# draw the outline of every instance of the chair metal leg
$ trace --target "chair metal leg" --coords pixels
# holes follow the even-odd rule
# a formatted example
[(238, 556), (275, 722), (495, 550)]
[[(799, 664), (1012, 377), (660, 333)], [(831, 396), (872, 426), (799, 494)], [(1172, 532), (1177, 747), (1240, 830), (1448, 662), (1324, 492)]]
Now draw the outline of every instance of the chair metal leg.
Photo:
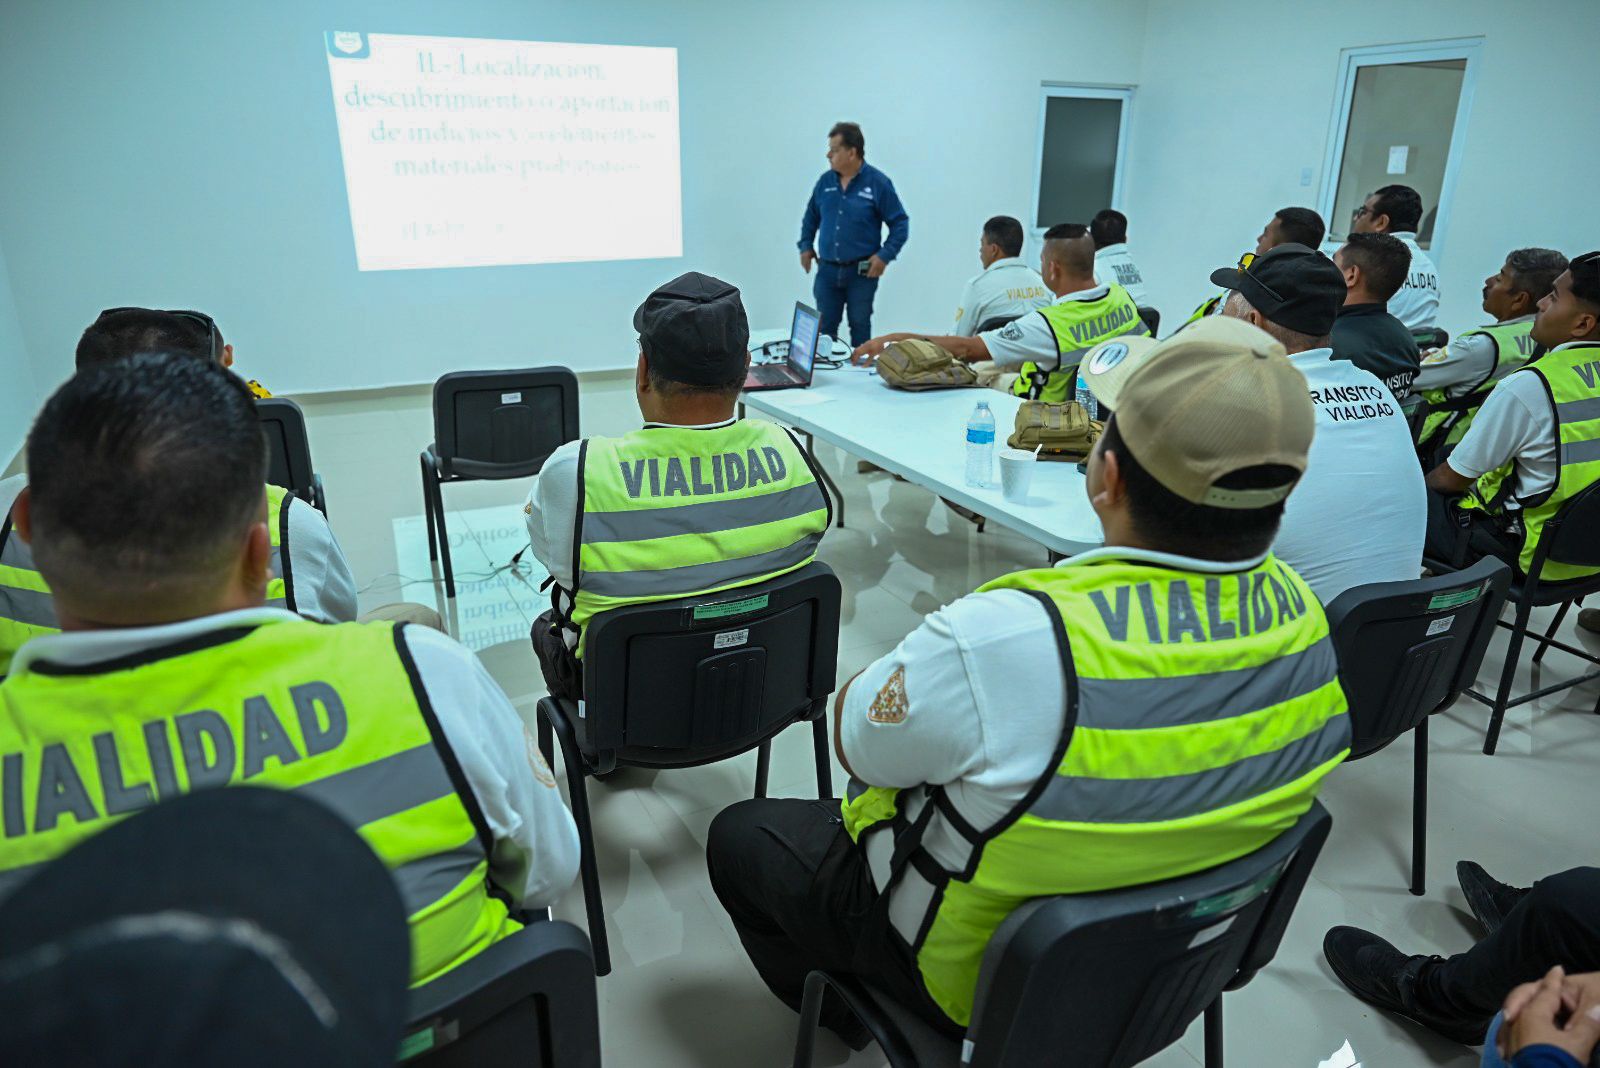
[(1516, 669), (1517, 661), (1526, 631), (1531, 605), (1518, 604), (1514, 623), (1507, 649), (1506, 658), (1492, 711), (1483, 749), (1485, 755), (1493, 755), (1496, 749)]
[(824, 974), (819, 972), (811, 972), (805, 981), (793, 1068), (812, 1068), (816, 1035), (818, 1031), (824, 992)]
[(1535, 652), (1531, 660), (1532, 664), (1539, 664), (1550, 645), (1550, 641), (1565, 618), (1573, 602), (1565, 602), (1560, 607), (1543, 637), (1539, 641), (1539, 647)]
[(434, 491), (434, 499), (439, 545), (444, 570), (447, 598), (453, 599), (457, 596), (453, 575), (453, 568), (446, 525), (446, 518), (442, 495), (442, 483), (435, 482)]
[(826, 712), (813, 721), (813, 737), (819, 798), (825, 800), (831, 799), (833, 795), (831, 787), (831, 764), (829, 748), (829, 733)]
[(563, 762), (569, 786), (569, 800), (572, 814), (580, 840), (580, 877), (583, 888), (589, 933), (594, 955), (596, 976), (609, 975), (611, 964), (595, 852), (594, 838), (587, 799), (584, 766), (570, 724), (558, 720), (553, 726), (561, 745)]
[(435, 520), (433, 502), (433, 495), (430, 488), (432, 472), (425, 453), (421, 459), (422, 490), (424, 498), (424, 508), (428, 539), (430, 561), (436, 561), (438, 557), (436, 541)]
[(1222, 1004), (1222, 995), (1219, 993), (1215, 1000), (1204, 1011), (1204, 1068), (1223, 1068), (1224, 1054)]
[(769, 772), (770, 768), (770, 740), (761, 743), (758, 749), (757, 765), (754, 796), (759, 799), (767, 796)]
[(1429, 722), (1426, 717), (1414, 730), (1414, 777), (1411, 893), (1421, 897), (1425, 892), (1426, 829), (1427, 817), (1427, 776), (1429, 741)]

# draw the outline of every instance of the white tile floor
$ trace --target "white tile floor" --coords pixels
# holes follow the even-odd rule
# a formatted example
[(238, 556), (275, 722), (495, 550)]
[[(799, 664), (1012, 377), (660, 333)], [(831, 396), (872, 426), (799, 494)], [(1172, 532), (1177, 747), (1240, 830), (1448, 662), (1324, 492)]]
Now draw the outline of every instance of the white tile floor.
[[(1401, 1068), (1476, 1064), (1474, 1053), (1365, 1008), (1337, 985), (1320, 954), (1321, 935), (1332, 925), (1350, 923), (1377, 930), (1412, 952), (1454, 952), (1472, 940), (1453, 878), (1454, 861), (1467, 856), (1519, 884), (1593, 858), (1594, 767), (1600, 758), (1600, 721), (1590, 714), (1598, 693), (1593, 683), (1511, 712), (1496, 758), (1479, 753), (1486, 710), (1470, 700), (1434, 719), (1428, 896), (1406, 893), (1412, 752), (1409, 741), (1337, 771), (1321, 793), (1335, 828), (1277, 959), (1253, 984), (1226, 998), (1229, 1064), (1243, 1068)], [(712, 816), (753, 789), (754, 756), (700, 769), (658, 773), (630, 770), (590, 790), (616, 970), (599, 983), (606, 1064), (620, 1068), (787, 1064), (796, 1018), (761, 986), (706, 882), (702, 846)], [(315, 461), (326, 482), (332, 525), (354, 567), (364, 608), (402, 598), (441, 605), (456, 634), (474, 648), (527, 717), (544, 690), (527, 641), (528, 626), (544, 604), (536, 589), (543, 571), (525, 555), (520, 574), (503, 569), (521, 544), (522, 482), (461, 484), (445, 489), (460, 597), (449, 607), (430, 578), (422, 529), (417, 453), (432, 437), (426, 392), (397, 390), (377, 397), (304, 400)], [(1043, 550), (996, 527), (981, 536), (922, 491), (880, 475), (856, 476), (853, 459), (829, 450), (822, 459), (846, 491), (849, 526), (826, 537), (821, 554), (846, 587), (839, 665), (842, 680), (887, 651), (927, 612), (1012, 569), (1043, 563)], [(619, 432), (636, 423), (627, 382), (617, 379), (584, 385), (583, 424), (587, 432)], [(805, 796), (814, 787), (809, 734), (793, 729), (774, 743), (772, 795)], [(1199, 1025), (1151, 1064), (1171, 1068), (1200, 1064)], [(870, 1051), (854, 1054), (825, 1037), (820, 1064), (860, 1068), (883, 1063)], [(582, 894), (575, 886), (557, 908), (558, 916), (584, 925)], [(1552, 651), (1543, 681), (1575, 674), (1576, 660)], [(1505, 642), (1498, 636), (1483, 671), (1486, 681), (1498, 675)]]

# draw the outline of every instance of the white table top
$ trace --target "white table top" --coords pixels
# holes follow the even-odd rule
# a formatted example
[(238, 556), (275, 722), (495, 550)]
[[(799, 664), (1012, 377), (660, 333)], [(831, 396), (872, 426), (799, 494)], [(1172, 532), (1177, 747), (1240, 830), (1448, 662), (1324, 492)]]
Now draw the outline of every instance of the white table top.
[[(753, 412), (809, 433), (1062, 554), (1070, 555), (1102, 544), (1102, 529), (1086, 495), (1084, 477), (1071, 462), (1038, 462), (1026, 503), (1005, 502), (999, 487), (997, 458), (992, 488), (965, 486), (965, 425), (978, 399), (987, 400), (996, 418), (996, 455), (1011, 432), (1021, 399), (992, 390), (960, 389), (915, 393), (890, 389), (870, 369), (850, 367), (834, 370), (818, 367), (811, 388), (763, 391), (741, 395), (741, 401)], [(786, 331), (754, 331), (752, 345), (787, 336)]]

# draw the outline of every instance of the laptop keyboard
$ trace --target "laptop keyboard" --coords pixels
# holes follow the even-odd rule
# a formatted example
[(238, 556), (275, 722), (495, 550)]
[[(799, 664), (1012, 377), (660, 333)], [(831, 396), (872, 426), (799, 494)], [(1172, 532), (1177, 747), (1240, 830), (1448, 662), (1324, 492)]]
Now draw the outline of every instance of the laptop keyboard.
[(783, 383), (793, 381), (787, 373), (787, 365), (763, 365), (752, 368), (752, 376), (758, 383), (769, 384)]

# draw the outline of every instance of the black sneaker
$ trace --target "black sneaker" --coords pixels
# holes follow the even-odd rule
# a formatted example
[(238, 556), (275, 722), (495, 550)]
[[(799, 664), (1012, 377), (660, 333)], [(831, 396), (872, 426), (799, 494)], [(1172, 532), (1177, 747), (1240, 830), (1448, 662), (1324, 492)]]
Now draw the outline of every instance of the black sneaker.
[(1475, 1021), (1440, 1016), (1424, 1011), (1416, 1005), (1413, 991), (1417, 977), (1424, 966), (1442, 960), (1435, 956), (1407, 956), (1378, 936), (1352, 927), (1341, 926), (1330, 929), (1324, 939), (1324, 953), (1336, 976), (1360, 999), (1377, 1007), (1406, 1018), (1455, 1041), (1468, 1045), (1482, 1044), (1489, 1018)]
[(1469, 909), (1488, 934), (1493, 934), (1503, 923), (1506, 916), (1529, 891), (1502, 883), (1492, 878), (1480, 865), (1470, 861), (1459, 861), (1456, 867), (1457, 879)]

